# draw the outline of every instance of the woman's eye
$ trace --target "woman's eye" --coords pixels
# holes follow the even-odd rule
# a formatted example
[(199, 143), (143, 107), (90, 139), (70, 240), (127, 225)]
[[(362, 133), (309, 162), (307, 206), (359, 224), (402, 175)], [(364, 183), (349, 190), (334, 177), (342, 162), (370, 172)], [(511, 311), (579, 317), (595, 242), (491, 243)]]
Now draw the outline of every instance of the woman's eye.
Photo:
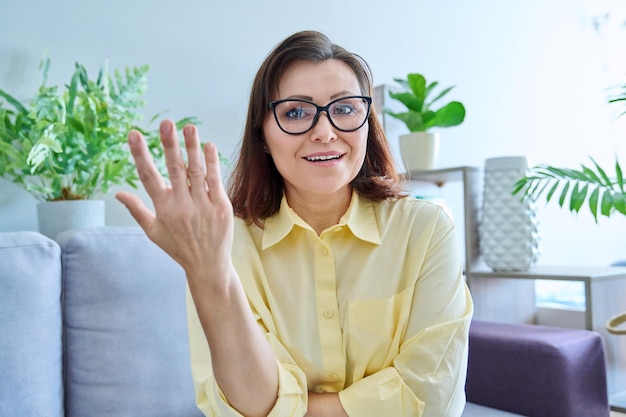
[(296, 120), (304, 118), (307, 116), (307, 111), (302, 107), (294, 107), (286, 112), (285, 114), (286, 118), (292, 120)]
[(355, 108), (352, 104), (340, 104), (335, 107), (333, 111), (333, 115), (334, 114), (342, 116), (346, 116), (351, 115), (355, 113)]

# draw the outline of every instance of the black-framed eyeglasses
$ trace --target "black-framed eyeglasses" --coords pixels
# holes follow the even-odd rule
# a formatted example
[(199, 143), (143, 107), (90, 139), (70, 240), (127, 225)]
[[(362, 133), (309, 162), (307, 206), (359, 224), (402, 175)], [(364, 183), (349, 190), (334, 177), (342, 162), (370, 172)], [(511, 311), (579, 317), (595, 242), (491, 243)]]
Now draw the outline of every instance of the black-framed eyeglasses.
[(308, 132), (317, 122), (322, 111), (326, 112), (333, 127), (344, 132), (356, 131), (363, 126), (369, 117), (372, 100), (371, 96), (348, 96), (336, 99), (330, 102), (325, 106), (320, 106), (310, 101), (302, 99), (286, 99), (270, 102), (269, 105), (273, 112), (276, 121), (280, 129), (287, 134), (298, 135)]

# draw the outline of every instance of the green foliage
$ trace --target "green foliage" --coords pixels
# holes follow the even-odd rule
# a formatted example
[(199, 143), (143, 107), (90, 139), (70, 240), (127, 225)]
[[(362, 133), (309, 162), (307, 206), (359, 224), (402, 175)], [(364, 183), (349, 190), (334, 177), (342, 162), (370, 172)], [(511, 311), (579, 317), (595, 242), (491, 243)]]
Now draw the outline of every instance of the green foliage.
[[(622, 105), (626, 104), (626, 84), (622, 85), (616, 86), (612, 88), (613, 93), (608, 99), (609, 104), (613, 103), (622, 104)], [(626, 114), (626, 110), (624, 110), (617, 116), (620, 117)]]
[[(0, 88), (0, 96), (11, 107), (5, 107), (0, 99), (0, 176), (22, 187), (41, 201), (93, 198), (107, 193), (111, 186), (126, 183), (136, 188), (138, 177), (127, 144), (127, 134), (132, 129), (137, 129), (144, 134), (153, 157), (160, 162), (160, 169), (164, 173), (163, 153), (157, 128), (148, 130), (139, 126), (142, 116), (139, 111), (145, 104), (143, 97), (147, 89), (148, 65), (133, 68), (127, 67), (124, 72), (116, 69), (111, 77), (106, 67), (100, 70), (96, 80), (90, 79), (85, 68), (77, 63), (69, 84), (62, 88), (46, 85), (51, 60), (45, 59), (41, 65), (43, 80), (35, 96), (25, 105)], [(178, 130), (188, 123), (198, 123), (194, 117), (187, 117), (175, 122)], [(153, 121), (160, 115), (156, 115), (149, 122)]]
[(384, 112), (395, 118), (400, 120), (405, 123), (410, 132), (427, 131), (434, 127), (450, 127), (459, 125), (464, 121), (465, 115), (465, 107), (459, 101), (453, 101), (446, 104), (436, 110), (432, 108), (434, 104), (445, 96), (451, 91), (453, 87), (449, 87), (445, 89), (432, 98), (431, 95), (436, 87), (438, 86), (438, 82), (433, 82), (427, 85), (426, 79), (420, 74), (408, 74), (407, 79), (394, 78), (394, 80), (402, 87), (404, 91), (395, 93), (390, 91), (389, 96), (400, 102), (407, 108), (407, 112), (396, 113), (385, 107)]
[(582, 164), (580, 169), (559, 168), (547, 165), (539, 165), (530, 169), (526, 175), (515, 183), (513, 189), (513, 194), (521, 193), (523, 198), (529, 198), (535, 201), (545, 194), (546, 202), (556, 199), (560, 207), (567, 207), (570, 211), (578, 213), (586, 202), (596, 223), (599, 215), (610, 217), (615, 211), (626, 215), (626, 193), (624, 187), (624, 179), (619, 162), (615, 161), (615, 177), (609, 177), (596, 161), (591, 158), (594, 167), (589, 167)]
[[(586, 202), (596, 223), (599, 215), (609, 217), (616, 212), (626, 216), (626, 192), (624, 188), (625, 179), (617, 157), (615, 163), (615, 176), (609, 177), (606, 172), (594, 159), (590, 158), (593, 163), (593, 167), (589, 167), (582, 164), (580, 170), (565, 168), (560, 168), (545, 164), (536, 166), (530, 169), (525, 176), (516, 182), (513, 187), (512, 193), (535, 201), (545, 194), (546, 204), (558, 196), (558, 203), (561, 208), (566, 207), (577, 215)], [(626, 85), (614, 88), (614, 94), (607, 99), (607, 103), (625, 104), (626, 100)], [(622, 111), (618, 117), (625, 115), (626, 111)]]

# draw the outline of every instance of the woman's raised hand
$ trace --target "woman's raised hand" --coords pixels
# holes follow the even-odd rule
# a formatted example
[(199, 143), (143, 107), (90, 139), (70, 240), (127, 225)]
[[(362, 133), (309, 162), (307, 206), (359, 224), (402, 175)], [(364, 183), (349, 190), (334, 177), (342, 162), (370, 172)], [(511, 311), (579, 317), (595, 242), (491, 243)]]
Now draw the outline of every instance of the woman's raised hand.
[(233, 213), (232, 206), (223, 186), (220, 171), (220, 162), (216, 147), (211, 143), (207, 143), (202, 150), (196, 126), (190, 125), (185, 126), (183, 132), (188, 161), (185, 163), (180, 147), (175, 125), (171, 120), (164, 120), (159, 127), (170, 181), (168, 185), (155, 166), (144, 138), (139, 131), (131, 131), (128, 137), (131, 153), (135, 161), (140, 179), (154, 206), (154, 214), (137, 195), (125, 192), (116, 193), (116, 198), (126, 206), (132, 215), (148, 236), (152, 240), (181, 265), (189, 277), (195, 276), (206, 277), (215, 273), (228, 271), (231, 267), (231, 250), (233, 238)]

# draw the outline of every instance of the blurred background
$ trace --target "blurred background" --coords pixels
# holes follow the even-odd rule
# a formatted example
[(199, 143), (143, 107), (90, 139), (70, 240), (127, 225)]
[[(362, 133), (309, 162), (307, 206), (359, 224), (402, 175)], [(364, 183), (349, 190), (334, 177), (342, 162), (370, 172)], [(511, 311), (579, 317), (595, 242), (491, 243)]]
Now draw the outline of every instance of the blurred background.
[[(111, 69), (150, 64), (145, 120), (165, 109), (165, 117), (198, 116), (203, 140), (214, 141), (223, 155), (232, 159), (243, 129), (249, 91), (255, 72), (269, 50), (292, 32), (309, 28), (323, 31), (337, 43), (363, 56), (373, 68), (376, 85), (394, 85), (393, 79), (415, 71), (444, 86), (455, 85), (448, 98), (463, 102), (468, 110), (464, 124), (443, 130), (438, 167), (471, 166), (482, 167), (487, 157), (525, 155), (531, 165), (542, 163), (575, 168), (593, 158), (611, 168), (616, 156), (626, 159), (626, 119), (616, 119), (623, 108), (607, 104), (608, 87), (626, 83), (626, 6), (620, 1), (578, 0), (472, 0), (315, 1), (302, 3), (280, 0), (267, 1), (127, 0), (3, 0), (0, 6), (0, 87), (22, 100), (32, 96), (40, 80), (39, 63), (44, 52), (51, 58), (50, 84), (67, 83), (77, 60), (95, 74), (107, 59)], [(595, 221), (586, 209), (577, 216), (555, 205), (538, 204), (542, 252), (539, 264), (604, 266), (626, 257), (626, 220), (620, 215)], [(10, 183), (0, 179), (0, 231), (37, 230), (36, 199)], [(106, 196), (108, 225), (131, 225), (135, 223), (111, 194)], [(461, 205), (454, 186), (425, 191), (446, 201), (455, 215)], [(395, 153), (398, 135), (406, 132), (404, 127), (390, 122), (387, 135)]]

